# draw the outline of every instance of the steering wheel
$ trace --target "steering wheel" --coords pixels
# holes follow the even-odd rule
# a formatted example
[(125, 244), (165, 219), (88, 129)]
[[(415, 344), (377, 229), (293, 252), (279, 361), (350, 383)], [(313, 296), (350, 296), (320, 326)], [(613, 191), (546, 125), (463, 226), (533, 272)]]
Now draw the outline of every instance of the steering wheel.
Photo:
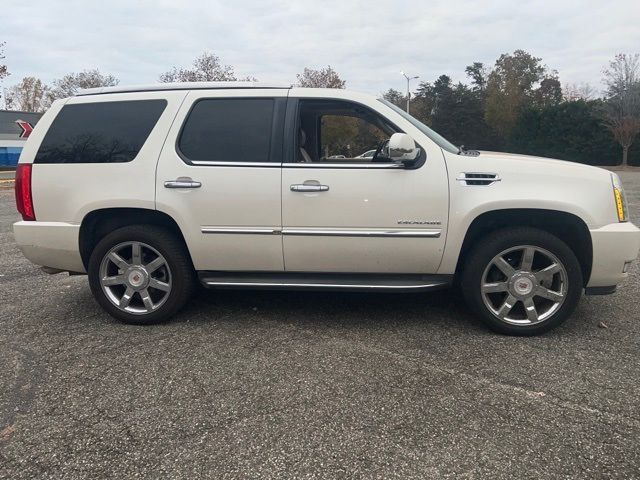
[[(374, 154), (372, 158), (372, 163), (377, 161), (378, 156), (386, 145), (388, 144), (389, 140), (390, 139), (388, 139), (379, 143)], [(385, 162), (388, 161), (385, 157)]]

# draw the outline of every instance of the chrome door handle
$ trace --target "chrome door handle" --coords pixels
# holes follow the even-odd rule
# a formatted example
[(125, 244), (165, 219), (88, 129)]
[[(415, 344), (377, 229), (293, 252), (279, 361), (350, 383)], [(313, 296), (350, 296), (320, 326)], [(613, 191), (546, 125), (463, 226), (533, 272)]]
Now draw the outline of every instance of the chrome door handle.
[(200, 182), (192, 180), (190, 177), (180, 177), (176, 179), (164, 182), (164, 187), (172, 189), (187, 188), (200, 188), (202, 184)]
[(329, 185), (306, 184), (294, 184), (290, 186), (290, 190), (294, 192), (320, 192), (329, 191)]

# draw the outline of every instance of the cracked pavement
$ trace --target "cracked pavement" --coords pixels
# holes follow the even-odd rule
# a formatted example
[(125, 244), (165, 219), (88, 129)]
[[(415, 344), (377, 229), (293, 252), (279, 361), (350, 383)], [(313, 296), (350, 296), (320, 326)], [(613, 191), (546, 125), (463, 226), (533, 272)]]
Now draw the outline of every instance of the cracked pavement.
[[(576, 313), (565, 325), (539, 338), (510, 338), (490, 333), (467, 311), (456, 291), (427, 294), (298, 293), (237, 291), (201, 292), (172, 323), (147, 328), (117, 324), (93, 302), (85, 277), (48, 276), (24, 259), (14, 243), (10, 225), (17, 219), (11, 190), (0, 191), (0, 479), (45, 478), (516, 478), (627, 478), (640, 477), (640, 324), (638, 263), (633, 264), (631, 278), (612, 296), (583, 298)], [(640, 172), (622, 172), (633, 221), (640, 221)]]

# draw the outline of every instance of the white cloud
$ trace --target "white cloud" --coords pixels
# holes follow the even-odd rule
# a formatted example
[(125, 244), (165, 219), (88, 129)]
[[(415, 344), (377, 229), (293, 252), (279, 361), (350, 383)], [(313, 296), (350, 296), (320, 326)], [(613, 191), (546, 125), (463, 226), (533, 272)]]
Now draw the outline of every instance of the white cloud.
[(174, 1), (145, 1), (115, 0), (103, 2), (32, 0), (10, 4), (4, 7), (0, 41), (6, 41), (5, 53), (12, 76), (4, 81), (7, 86), (27, 75), (35, 75), (48, 82), (69, 72), (95, 67), (118, 76), (124, 84), (152, 82), (173, 65), (186, 66), (205, 49), (217, 53), (225, 63), (234, 65), (239, 75), (253, 75), (264, 81), (293, 82), (296, 74), (306, 66), (317, 67), (332, 65), (347, 81), (348, 87), (375, 93), (391, 88), (403, 89), (404, 81), (398, 72), (403, 69), (430, 82), (443, 73), (464, 81), (464, 67), (476, 60), (492, 64), (499, 54), (520, 48), (542, 58), (549, 67), (559, 70), (562, 82), (588, 82), (598, 86), (603, 66), (617, 53), (637, 51), (640, 47), (640, 4), (635, 0), (600, 1), (558, 0), (476, 2), (467, 0), (406, 1), (371, 0), (310, 2), (306, 1), (262, 0), (228, 2), (192, 0)]

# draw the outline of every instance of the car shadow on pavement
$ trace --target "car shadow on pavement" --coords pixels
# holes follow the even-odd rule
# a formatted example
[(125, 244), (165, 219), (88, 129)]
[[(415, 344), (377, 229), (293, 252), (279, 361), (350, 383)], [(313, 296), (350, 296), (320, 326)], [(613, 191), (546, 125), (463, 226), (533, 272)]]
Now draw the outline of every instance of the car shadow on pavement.
[(451, 289), (434, 292), (412, 293), (379, 293), (298, 291), (208, 290), (203, 288), (198, 291), (191, 303), (177, 316), (176, 321), (191, 321), (206, 322), (212, 319), (234, 321), (242, 318), (246, 321), (272, 321), (321, 326), (359, 327), (368, 326), (375, 328), (391, 325), (397, 326), (418, 324), (469, 330), (483, 328), (479, 322), (467, 309), (458, 291)]

